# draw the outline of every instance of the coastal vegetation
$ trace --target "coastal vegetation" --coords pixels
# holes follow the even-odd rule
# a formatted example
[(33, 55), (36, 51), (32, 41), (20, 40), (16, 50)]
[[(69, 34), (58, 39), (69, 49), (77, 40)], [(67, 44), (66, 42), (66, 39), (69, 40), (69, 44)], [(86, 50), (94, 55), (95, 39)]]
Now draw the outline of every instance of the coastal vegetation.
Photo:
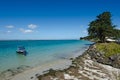
[(113, 55), (120, 54), (120, 45), (116, 43), (97, 43), (96, 46), (97, 50), (105, 53), (104, 55), (107, 57), (109, 57)]
[(116, 25), (113, 25), (112, 22), (111, 17), (111, 13), (109, 12), (103, 12), (103, 13), (97, 16), (97, 18), (89, 23), (88, 34), (88, 36), (87, 37), (79, 38), (82, 39), (95, 41), (99, 42), (98, 41), (103, 43), (106, 42), (106, 37), (112, 38), (111, 37), (116, 39), (120, 38), (120, 30), (116, 28)]
[[(120, 41), (119, 43), (120, 39), (120, 30), (116, 28), (116, 25), (113, 25), (111, 18), (111, 13), (109, 12), (103, 12), (102, 14), (98, 15), (96, 19), (90, 22), (88, 30), (88, 36), (80, 38), (80, 39), (89, 40), (95, 42), (95, 44), (91, 46), (95, 48), (88, 48), (91, 49), (87, 51), (89, 51), (88, 53), (91, 57), (91, 59), (95, 60), (97, 62), (104, 64), (111, 65), (111, 66), (116, 68), (120, 68), (119, 65), (120, 67), (120, 43), (119, 45)], [(107, 41), (108, 40), (110, 41)]]

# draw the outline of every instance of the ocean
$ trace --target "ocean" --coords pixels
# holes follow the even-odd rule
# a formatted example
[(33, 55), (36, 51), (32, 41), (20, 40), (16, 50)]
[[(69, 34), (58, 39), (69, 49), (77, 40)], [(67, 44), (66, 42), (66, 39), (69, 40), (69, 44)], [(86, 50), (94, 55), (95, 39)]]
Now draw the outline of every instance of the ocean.
[[(4, 71), (8, 69), (15, 68), (23, 65), (33, 67), (42, 65), (46, 63), (49, 63), (56, 60), (61, 59), (68, 59), (72, 58), (81, 54), (93, 43), (88, 41), (82, 40), (2, 40), (4, 41), (0, 41), (0, 72)], [(19, 46), (24, 46), (27, 52), (27, 55), (26, 56), (16, 53), (16, 51)]]

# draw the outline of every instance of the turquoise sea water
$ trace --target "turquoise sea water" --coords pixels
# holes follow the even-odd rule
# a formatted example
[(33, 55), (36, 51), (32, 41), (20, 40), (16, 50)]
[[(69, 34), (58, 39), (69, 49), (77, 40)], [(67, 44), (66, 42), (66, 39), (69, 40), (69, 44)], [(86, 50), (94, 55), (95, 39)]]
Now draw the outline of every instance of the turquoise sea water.
[[(9, 41), (0, 41), (0, 72), (4, 71), (8, 69), (18, 67), (22, 65), (30, 66), (33, 67), (44, 64), (44, 63), (51, 62), (58, 59), (66, 58), (70, 58), (74, 56), (77, 52), (81, 52), (81, 54), (85, 51), (86, 47), (87, 47), (92, 43), (88, 41), (78, 40), (11, 40)], [(26, 56), (22, 55), (16, 53), (17, 47), (19, 47), (20, 46), (24, 46), (26, 49), (28, 53)]]

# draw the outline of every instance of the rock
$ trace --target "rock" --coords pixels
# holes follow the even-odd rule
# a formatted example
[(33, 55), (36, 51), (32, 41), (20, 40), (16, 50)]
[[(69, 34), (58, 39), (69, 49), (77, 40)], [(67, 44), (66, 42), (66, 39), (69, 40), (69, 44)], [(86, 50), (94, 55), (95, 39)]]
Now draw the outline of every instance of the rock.
[(35, 78), (33, 77), (29, 78), (31, 79)]
[(88, 53), (89, 55), (93, 61), (94, 61), (104, 64), (112, 66), (116, 68), (120, 68), (120, 54), (109, 56), (111, 57), (106, 57), (104, 54), (106, 53), (96, 50), (96, 48), (94, 44), (92, 47), (91, 45), (87, 51), (87, 55)]
[(59, 79), (64, 79), (64, 75), (63, 72), (59, 72), (59, 71), (55, 73), (55, 77), (57, 77)]
[[(38, 76), (38, 79), (41, 80), (120, 80), (116, 78), (120, 75), (120, 70), (116, 68), (120, 68), (120, 55), (115, 55), (108, 57), (106, 57), (104, 52), (97, 51), (95, 46), (91, 46), (88, 50), (85, 50), (87, 51), (82, 54), (84, 55), (79, 56), (74, 59), (70, 59), (72, 60), (72, 65), (68, 68), (61, 71), (62, 70), (56, 70), (50, 69), (46, 74)], [(119, 71), (119, 75), (118, 73)], [(112, 66), (114, 67), (111, 67)]]
[(40, 74), (35, 74), (36, 77), (40, 76), (38, 75)]
[(45, 76), (40, 79), (42, 80), (52, 80), (51, 77), (52, 76)]

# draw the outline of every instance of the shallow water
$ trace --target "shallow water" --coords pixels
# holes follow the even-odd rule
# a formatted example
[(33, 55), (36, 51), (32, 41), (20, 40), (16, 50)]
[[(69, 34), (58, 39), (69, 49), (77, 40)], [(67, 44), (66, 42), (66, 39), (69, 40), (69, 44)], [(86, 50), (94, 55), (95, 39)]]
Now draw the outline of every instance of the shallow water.
[[(71, 57), (75, 57), (75, 55), (79, 55), (76, 53), (81, 52), (81, 55), (89, 45), (90, 44), (92, 43), (88, 41), (78, 40), (13, 40), (15, 41), (9, 40), (11, 41), (0, 41), (0, 72), (4, 71), (11, 68), (15, 68), (20, 66), (22, 65), (34, 67), (40, 65), (47, 63), (49, 63), (56, 60), (60, 59), (71, 58)], [(16, 52), (18, 46), (25, 46), (26, 49), (28, 53), (26, 56), (18, 54)]]

